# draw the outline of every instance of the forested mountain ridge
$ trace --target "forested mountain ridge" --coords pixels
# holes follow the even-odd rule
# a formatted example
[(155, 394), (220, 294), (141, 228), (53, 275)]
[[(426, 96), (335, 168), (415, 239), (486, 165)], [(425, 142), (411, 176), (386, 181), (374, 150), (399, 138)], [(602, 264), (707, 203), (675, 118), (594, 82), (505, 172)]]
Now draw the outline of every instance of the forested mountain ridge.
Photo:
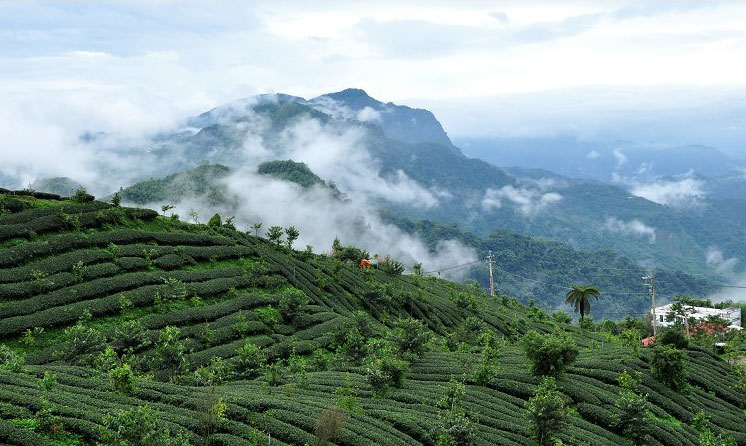
[[(590, 180), (571, 179), (547, 172), (500, 168), (479, 159), (468, 158), (453, 146), (435, 117), (423, 111), (412, 120), (413, 109), (377, 101), (360, 90), (350, 89), (309, 100), (286, 95), (264, 96), (218, 107), (200, 118), (207, 126), (186, 141), (165, 143), (160, 149), (167, 153), (176, 154), (185, 149), (196, 163), (205, 159), (233, 166), (243, 164), (236, 157), (251, 131), (236, 125), (264, 120), (269, 123), (259, 132), (264, 145), (281, 159), (287, 155), (287, 140), (277, 136), (305, 119), (318, 120), (335, 131), (358, 128), (366, 135), (360, 140), (365, 150), (377, 161), (381, 176), (393, 178), (400, 172), (437, 195), (437, 206), (418, 208), (402, 203), (391, 205), (397, 212), (408, 217), (429, 219), (445, 223), (456, 222), (464, 228), (485, 236), (497, 228), (526, 235), (542, 235), (586, 250), (612, 249), (636, 261), (666, 268), (713, 275), (715, 271), (707, 263), (707, 251), (713, 249), (720, 250), (727, 259), (745, 250), (746, 236), (740, 224), (734, 225), (731, 214), (715, 203), (701, 198), (691, 206), (668, 206), (636, 197), (623, 187)], [(328, 178), (345, 190), (344, 179)], [(397, 131), (406, 127), (411, 134), (405, 137)], [(377, 113), (360, 114), (367, 107)]]
[[(592, 314), (596, 319), (620, 319), (628, 315), (643, 315), (649, 307), (649, 295), (640, 278), (652, 272), (658, 277), (658, 298), (660, 302), (669, 300), (679, 293), (703, 297), (718, 289), (713, 283), (699, 276), (693, 276), (663, 268), (649, 269), (611, 250), (583, 251), (559, 242), (497, 230), (485, 237), (458, 227), (455, 223), (448, 225), (428, 220), (416, 221), (384, 209), (380, 214), (383, 219), (424, 241), (434, 255), (439, 244), (448, 240), (457, 240), (481, 253), (494, 252), (498, 261), (495, 270), (496, 283), (503, 292), (520, 297), (525, 302), (532, 298), (542, 308), (560, 308), (557, 298), (573, 283), (584, 283), (596, 285), (601, 289), (605, 304)], [(206, 165), (165, 179), (142, 182), (122, 191), (123, 200), (142, 205), (152, 202), (163, 203), (176, 203), (187, 194), (191, 193), (212, 203), (227, 204), (235, 200), (223, 181), (231, 170), (221, 165)], [(258, 168), (259, 173), (278, 175), (282, 179), (309, 187), (316, 185), (327, 187), (324, 181), (304, 165), (290, 161), (274, 161), (261, 164)], [(488, 284), (486, 264), (481, 263), (476, 265), (467, 265), (456, 271), (463, 277), (476, 279), (483, 284)]]
[[(702, 347), (639, 349), (637, 323), (578, 326), (563, 313), (550, 314), (502, 294), (494, 298), (472, 286), (402, 272), (394, 259), (381, 259), (370, 268), (359, 267), (360, 251), (348, 246), (329, 256), (292, 249), (292, 241), (269, 240), (236, 230), (216, 216), (207, 224), (188, 224), (147, 209), (123, 208), (96, 201), (83, 193), (68, 199), (27, 191), (0, 195), (0, 443), (22, 446), (142, 444), (143, 439), (159, 445), (275, 445), (334, 444), (339, 446), (460, 444), (465, 445), (537, 445), (551, 439), (567, 444), (625, 445), (634, 437), (653, 445), (697, 446), (706, 434), (746, 445), (746, 429), (741, 421), (746, 398), (740, 378), (726, 362)], [(687, 373), (662, 374), (662, 355), (675, 356), (670, 368), (684, 363)], [(643, 424), (628, 424), (625, 417), (642, 415)], [(624, 401), (642, 402), (631, 413)], [(538, 411), (552, 415), (552, 422), (544, 422)], [(555, 350), (561, 355), (537, 354)]]
[[(659, 268), (652, 269), (644, 267), (610, 249), (595, 251), (583, 251), (562, 243), (539, 237), (528, 237), (498, 229), (485, 238), (464, 230), (453, 224), (447, 225), (427, 220), (415, 221), (384, 212), (384, 218), (427, 242), (432, 249), (444, 240), (458, 240), (482, 253), (492, 252), (495, 260), (493, 275), (496, 286), (502, 291), (514, 296), (520, 296), (523, 302), (533, 301), (542, 308), (565, 309), (558, 300), (569, 290), (571, 284), (592, 284), (600, 289), (604, 304), (590, 315), (596, 319), (621, 319), (628, 316), (642, 317), (648, 313), (650, 308), (650, 296), (640, 277), (652, 274), (657, 278), (657, 302), (671, 301), (676, 295), (706, 296), (718, 289), (717, 285), (701, 277)], [(468, 276), (484, 284), (489, 283), (488, 265), (484, 264), (465, 267)]]
[[(478, 159), (466, 157), (454, 146), (431, 113), (375, 100), (361, 90), (350, 89), (308, 100), (288, 95), (263, 95), (226, 104), (189, 120), (189, 124), (197, 127), (182, 132), (160, 135), (150, 147), (132, 149), (147, 160), (142, 166), (158, 166), (160, 171), (174, 173), (193, 168), (204, 162), (220, 163), (230, 167), (255, 169), (261, 162), (288, 159), (305, 163), (326, 181), (331, 181), (348, 194), (371, 180), (376, 194), (365, 199), (409, 218), (432, 220), (447, 224), (455, 222), (461, 227), (485, 237), (497, 228), (524, 235), (547, 237), (583, 250), (610, 249), (643, 265), (700, 274), (717, 279), (726, 274), (738, 274), (743, 268), (742, 262), (733, 262), (746, 248), (746, 221), (738, 202), (709, 199), (707, 195), (673, 196), (681, 202), (661, 204), (635, 195), (622, 185), (568, 178), (537, 169), (501, 168)], [(670, 190), (674, 181), (689, 181), (696, 187), (701, 179), (693, 177), (682, 180), (664, 178), (654, 186), (663, 191)], [(723, 178), (719, 183), (713, 180), (711, 190), (728, 190), (737, 178)], [(325, 156), (322, 145), (343, 147)], [(712, 262), (712, 253), (717, 253), (723, 262)], [(400, 198), (411, 192), (422, 199)], [(405, 129), (412, 134), (404, 136), (396, 129)]]

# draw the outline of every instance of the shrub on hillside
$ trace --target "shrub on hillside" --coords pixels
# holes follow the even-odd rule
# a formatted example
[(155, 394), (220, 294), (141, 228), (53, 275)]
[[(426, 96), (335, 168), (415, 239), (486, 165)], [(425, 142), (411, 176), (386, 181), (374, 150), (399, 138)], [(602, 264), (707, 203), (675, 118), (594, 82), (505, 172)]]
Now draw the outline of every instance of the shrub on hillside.
[(94, 201), (95, 197), (87, 193), (86, 189), (81, 187), (77, 189), (71, 198), (74, 201), (78, 203), (85, 203), (89, 202)]
[(619, 410), (614, 421), (614, 427), (618, 429), (627, 438), (635, 445), (642, 445), (646, 444), (651, 428), (650, 409), (651, 405), (647, 400), (647, 395), (640, 393), (641, 373), (629, 374), (625, 369), (619, 377), (618, 381), (621, 388), (614, 406)]
[(94, 357), (104, 350), (106, 345), (106, 340), (102, 334), (97, 330), (87, 326), (82, 317), (75, 325), (65, 329), (64, 334), (64, 342), (61, 349), (56, 354), (57, 357), (80, 364), (89, 364), (94, 358)]
[(551, 315), (554, 320), (558, 323), (565, 324), (569, 324), (573, 321), (571, 315), (564, 311), (556, 311), (551, 314)]
[(130, 366), (131, 365), (125, 363), (113, 368), (109, 373), (111, 384), (114, 391), (124, 395), (131, 395), (136, 389), (135, 383), (136, 379), (135, 375)]
[(664, 345), (658, 345), (653, 348), (653, 354), (650, 363), (653, 375), (656, 379), (673, 390), (680, 391), (686, 387), (687, 382), (686, 359), (686, 351), (680, 350)]
[(265, 362), (265, 355), (262, 349), (258, 346), (247, 340), (244, 345), (236, 349), (235, 356), (230, 360), (236, 375), (243, 379), (252, 379), (258, 376)]
[(564, 401), (561, 394), (557, 389), (554, 377), (544, 377), (542, 383), (535, 391), (533, 396), (525, 403), (526, 411), (529, 422), (529, 431), (541, 446), (547, 446), (554, 443), (555, 436), (561, 429), (565, 423), (565, 418)]
[(378, 269), (392, 276), (396, 276), (401, 275), (404, 271), (404, 265), (400, 262), (393, 259), (390, 255), (386, 255), (378, 261)]
[(525, 335), (521, 341), (526, 355), (532, 362), (532, 374), (539, 376), (559, 376), (569, 364), (573, 362), (578, 354), (578, 349), (576, 343), (566, 335), (556, 333), (543, 335), (531, 330)]
[(688, 346), (689, 342), (685, 334), (677, 327), (675, 327), (664, 330), (656, 336), (655, 343), (659, 345), (667, 345), (679, 349), (684, 349)]
[(279, 310), (282, 315), (284, 321), (288, 322), (292, 321), (295, 317), (304, 312), (306, 307), (310, 301), (304, 292), (296, 288), (292, 288), (283, 292), (279, 300), (278, 307)]
[(398, 358), (390, 352), (384, 352), (366, 368), (366, 380), (371, 386), (375, 394), (379, 396), (385, 395), (386, 391), (389, 387), (401, 388), (405, 377), (409, 369), (409, 364), (404, 360)]
[(172, 326), (165, 326), (159, 333), (154, 352), (158, 366), (165, 368), (176, 368), (183, 369), (186, 365), (186, 359), (184, 355), (185, 347), (183, 343), (180, 339), (181, 331), (179, 328)]
[(390, 336), (391, 341), (400, 353), (406, 356), (412, 355), (421, 357), (426, 350), (427, 344), (431, 337), (431, 333), (424, 325), (421, 321), (411, 318), (397, 320), (394, 324), (394, 328)]
[(217, 213), (210, 218), (208, 222), (208, 226), (213, 228), (217, 228), (222, 226), (222, 221), (221, 216)]
[(109, 446), (182, 446), (190, 443), (180, 435), (172, 435), (170, 430), (164, 422), (159, 419), (159, 413), (146, 406), (142, 406), (135, 409), (123, 410), (103, 417), (103, 427), (101, 435), (103, 445)]

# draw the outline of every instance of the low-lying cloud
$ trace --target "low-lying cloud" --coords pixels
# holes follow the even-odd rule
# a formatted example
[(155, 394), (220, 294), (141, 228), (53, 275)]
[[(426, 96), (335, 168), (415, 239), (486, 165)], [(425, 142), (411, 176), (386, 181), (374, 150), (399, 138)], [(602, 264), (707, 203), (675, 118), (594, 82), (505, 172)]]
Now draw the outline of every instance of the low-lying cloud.
[(337, 127), (324, 124), (315, 119), (304, 119), (290, 126), (280, 134), (280, 156), (306, 163), (312, 171), (323, 178), (333, 181), (354, 199), (377, 199), (427, 209), (437, 206), (440, 191), (427, 189), (408, 177), (403, 171), (398, 170), (389, 175), (383, 175), (377, 160), (373, 158), (366, 148), (367, 130), (361, 127)]
[[(187, 216), (192, 208), (199, 211), (201, 221), (206, 221), (215, 211), (225, 217), (233, 216), (239, 229), (248, 229), (253, 222), (262, 222), (262, 231), (273, 225), (286, 227), (293, 225), (299, 229), (300, 235), (295, 245), (298, 249), (310, 244), (315, 252), (329, 252), (335, 237), (345, 244), (351, 244), (374, 253), (389, 254), (409, 268), (416, 262), (421, 262), (426, 270), (434, 270), (453, 265), (467, 263), (478, 259), (475, 251), (454, 240), (442, 241), (432, 253), (420, 239), (405, 232), (393, 225), (382, 221), (373, 205), (355, 200), (341, 201), (335, 198), (331, 190), (321, 185), (305, 188), (293, 183), (258, 174), (253, 168), (240, 168), (223, 180), (228, 199), (220, 205), (211, 204), (206, 197), (195, 196), (177, 203), (175, 211), (180, 215)], [(469, 271), (456, 271), (449, 277), (458, 278)]]
[(616, 168), (618, 168), (627, 163), (628, 159), (626, 155), (618, 148), (613, 149), (613, 154), (616, 160)]
[(505, 202), (512, 204), (518, 212), (526, 216), (531, 216), (535, 215), (550, 205), (556, 203), (562, 199), (561, 194), (554, 192), (543, 192), (540, 190), (521, 187), (517, 188), (511, 185), (507, 185), (499, 189), (488, 188), (486, 191), (481, 203), (482, 209), (487, 210), (501, 208)]
[[(401, 171), (383, 174), (378, 162), (367, 149), (368, 134), (366, 127), (323, 122), (309, 117), (301, 118), (289, 124), (282, 131), (267, 131), (272, 122), (248, 111), (240, 121), (244, 132), (243, 145), (236, 149), (243, 161), (229, 176), (220, 181), (227, 199), (218, 205), (207, 197), (194, 195), (175, 204), (176, 212), (184, 218), (194, 209), (198, 211), (203, 222), (216, 212), (224, 217), (233, 216), (238, 229), (248, 229), (252, 223), (261, 222), (264, 230), (273, 225), (298, 227), (300, 234), (295, 247), (312, 246), (315, 252), (328, 252), (336, 236), (344, 244), (351, 244), (375, 253), (391, 255), (409, 268), (420, 261), (425, 269), (437, 269), (456, 264), (468, 263), (478, 258), (475, 251), (454, 240), (442, 241), (432, 253), (421, 240), (382, 220), (378, 214), (378, 205), (383, 201), (403, 204), (417, 208), (433, 208), (450, 195), (447, 191), (425, 188)], [(288, 159), (304, 163), (316, 174), (325, 180), (332, 180), (350, 199), (341, 201), (326, 185), (315, 185), (307, 189), (295, 183), (256, 173), (258, 165), (265, 160)], [(458, 278), (467, 271), (455, 271), (450, 277)], [(235, 119), (235, 114), (227, 114), (227, 120)], [(151, 203), (150, 207), (158, 208), (162, 203)]]
[(359, 110), (355, 110), (347, 106), (341, 102), (333, 99), (327, 96), (320, 96), (311, 101), (314, 108), (338, 119), (354, 120), (362, 122), (371, 122), (375, 123), (381, 121), (381, 113), (368, 105)]
[(718, 273), (733, 275), (735, 267), (739, 260), (735, 257), (726, 258), (722, 250), (710, 246), (705, 253), (705, 258), (707, 265), (715, 268)]
[(654, 182), (645, 184), (636, 184), (631, 187), (630, 191), (633, 195), (641, 197), (653, 202), (672, 207), (687, 207), (699, 205), (701, 199), (705, 198), (705, 183), (701, 180), (697, 179), (690, 175), (687, 175), (680, 179), (668, 180), (658, 180)]
[(746, 271), (737, 271), (736, 268), (739, 262), (738, 257), (727, 257), (721, 249), (712, 246), (707, 249), (705, 255), (705, 259), (708, 266), (715, 268), (715, 271), (723, 277), (728, 285), (713, 293), (706, 297), (716, 302), (729, 300), (736, 301), (746, 301)]
[(621, 220), (615, 217), (608, 217), (605, 221), (603, 228), (610, 232), (633, 236), (637, 238), (648, 238), (650, 243), (655, 243), (656, 239), (656, 228), (647, 225), (637, 219), (626, 221)]

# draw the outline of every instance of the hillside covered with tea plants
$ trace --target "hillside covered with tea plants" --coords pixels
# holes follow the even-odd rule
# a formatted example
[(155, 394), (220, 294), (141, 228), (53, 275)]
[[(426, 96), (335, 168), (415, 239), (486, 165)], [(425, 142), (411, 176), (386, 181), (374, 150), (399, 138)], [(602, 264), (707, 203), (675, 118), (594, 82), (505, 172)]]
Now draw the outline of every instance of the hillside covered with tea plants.
[(341, 445), (561, 445), (746, 445), (746, 380), (726, 361), (698, 346), (639, 348), (638, 337), (647, 335), (647, 326), (637, 321), (577, 324), (564, 312), (550, 314), (505, 295), (491, 297), (475, 286), (403, 272), (403, 265), (385, 255), (369, 269), (358, 266), (368, 254), (350, 246), (339, 246), (328, 256), (293, 249), (294, 228), (267, 228), (272, 237), (263, 238), (260, 228), (245, 234), (215, 215), (208, 224), (188, 224), (148, 209), (125, 208), (98, 201), (80, 192), (68, 199), (47, 193), (0, 191), (0, 445)]

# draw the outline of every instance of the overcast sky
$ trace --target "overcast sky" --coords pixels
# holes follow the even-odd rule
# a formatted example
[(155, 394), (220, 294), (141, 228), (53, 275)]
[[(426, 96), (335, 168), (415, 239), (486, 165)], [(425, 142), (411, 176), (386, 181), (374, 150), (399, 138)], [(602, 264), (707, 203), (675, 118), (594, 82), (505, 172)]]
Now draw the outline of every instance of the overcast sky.
[(568, 132), (585, 138), (643, 138), (648, 142), (712, 144), (736, 154), (746, 134), (746, 3), (742, 2), (493, 2), (330, 2), (68, 2), (0, 2), (0, 151), (23, 150), (25, 145), (59, 144), (64, 134), (90, 128), (132, 135), (168, 128), (184, 117), (237, 98), (265, 92), (281, 92), (309, 97), (350, 87), (362, 88), (377, 99), (432, 109), (452, 136), (545, 136)]

